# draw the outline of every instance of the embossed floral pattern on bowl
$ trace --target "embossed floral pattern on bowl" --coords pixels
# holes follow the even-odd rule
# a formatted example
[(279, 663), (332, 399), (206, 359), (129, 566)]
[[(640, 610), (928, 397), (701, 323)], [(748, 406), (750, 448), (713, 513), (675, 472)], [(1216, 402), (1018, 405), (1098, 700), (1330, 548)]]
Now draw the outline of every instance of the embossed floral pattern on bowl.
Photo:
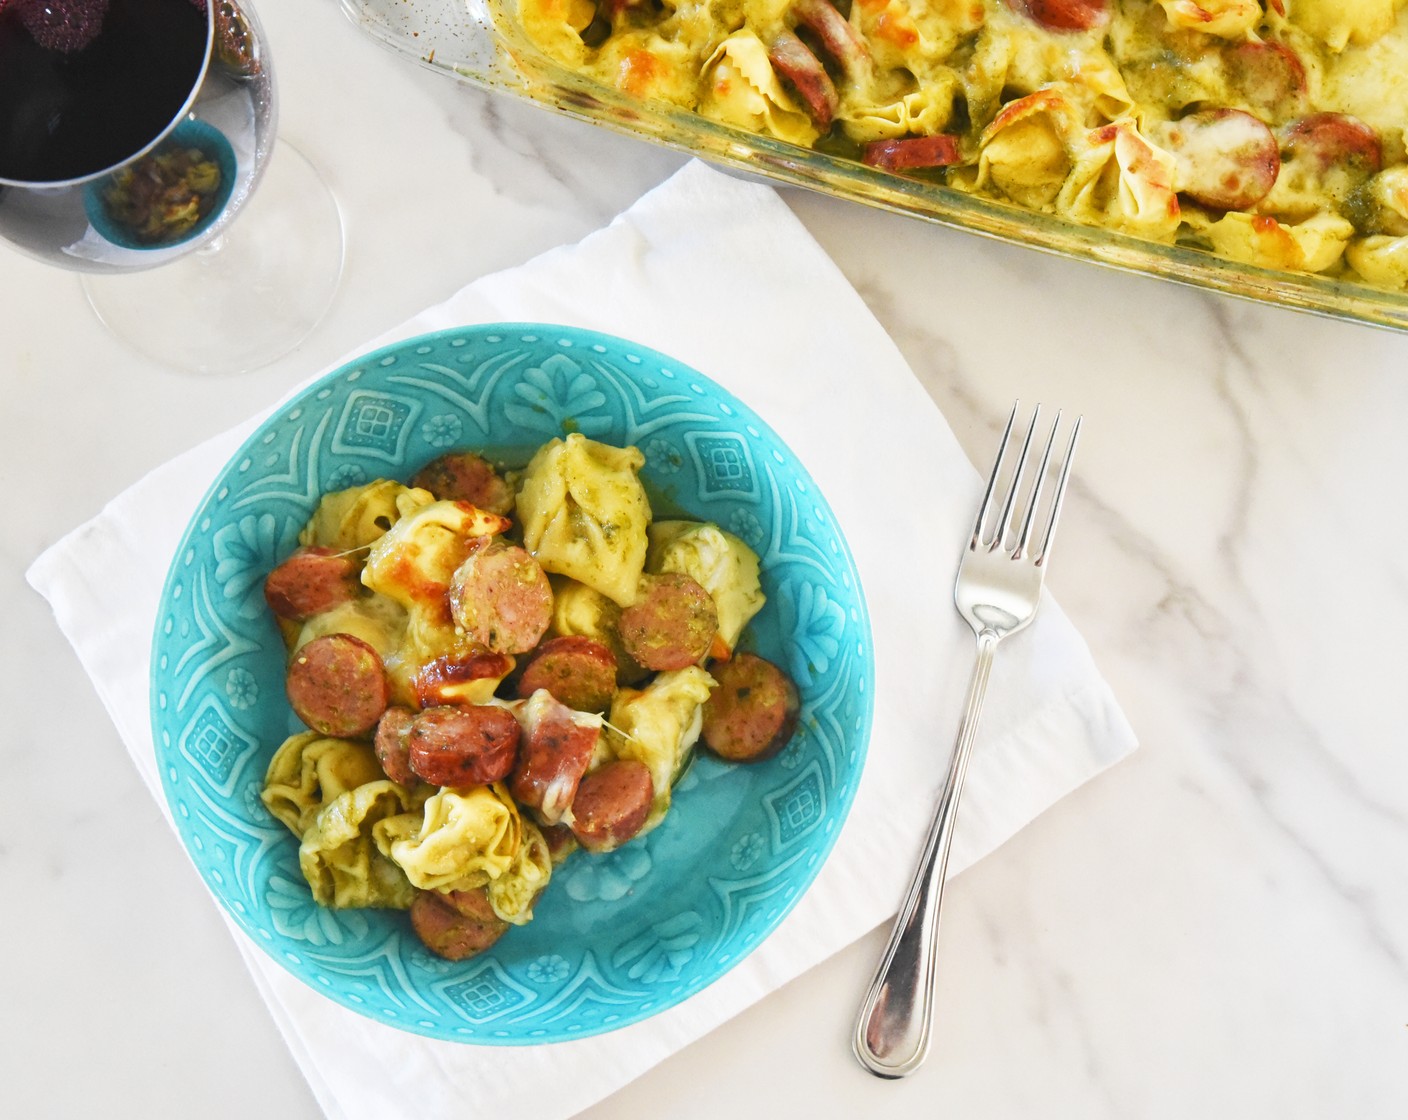
[[(197, 511), (173, 562), (156, 624), (152, 688), (153, 729), (165, 792), (183, 841), (204, 880), (241, 929), (278, 963), (327, 997), (387, 1025), (442, 1039), (491, 1044), (528, 1044), (582, 1037), (636, 1022), (687, 999), (735, 966), (779, 924), (815, 877), (840, 831), (860, 778), (870, 726), (874, 663), (868, 621), (855, 569), (834, 518), (803, 467), (761, 419), (706, 377), (656, 352), (613, 337), (554, 326), (518, 324), (467, 328), (416, 338), (365, 356), (319, 381), (269, 419), (222, 471)], [(729, 766), (701, 755), (682, 778), (671, 813), (658, 829), (606, 857), (577, 856), (561, 867), (532, 920), (478, 958), (451, 964), (424, 951), (401, 913), (325, 910), (313, 904), (299, 872), (296, 840), (264, 810), (257, 796), (269, 757), (296, 724), (283, 698), (283, 648), (260, 595), (263, 576), (287, 552), (324, 491), (386, 477), (405, 478), (450, 445), (479, 448), (514, 466), (546, 439), (572, 431), (643, 448), (643, 476), (658, 516), (685, 514), (718, 522), (760, 550), (768, 603), (745, 642), (795, 675), (804, 703), (797, 736), (782, 756), (755, 766)]]

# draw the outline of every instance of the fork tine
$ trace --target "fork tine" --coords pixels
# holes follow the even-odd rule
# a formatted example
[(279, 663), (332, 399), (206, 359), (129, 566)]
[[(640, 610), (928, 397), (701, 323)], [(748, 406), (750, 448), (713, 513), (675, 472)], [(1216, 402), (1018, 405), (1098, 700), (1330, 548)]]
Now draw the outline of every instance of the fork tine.
[(987, 486), (975, 520), (972, 537), (969, 546), (970, 550), (975, 550), (983, 539), (983, 530), (986, 519), (991, 510), (994, 496), (1002, 464), (1005, 457), (1020, 403), (1018, 400), (1014, 405), (1003, 434), (1002, 440), (987, 482)]
[(1062, 417), (1062, 412), (1059, 408), (1051, 427), (1036, 475), (1018, 543), (1013, 555), (1014, 559), (1022, 558), (1027, 555), (1027, 549), (1036, 515), (1045, 486), (1050, 458)]
[(1015, 470), (1012, 476), (996, 534), (992, 547), (997, 548), (1005, 547), (1005, 542), (1011, 529), (1016, 505), (1024, 478), (1029, 454), (1042, 406), (1038, 404), (1033, 413)]
[[(1070, 437), (1055, 494), (1052, 511), (1047, 524), (1044, 540), (1035, 562), (1038, 567), (1044, 567), (1049, 559), (1057, 525), (1063, 502), (1080, 432), (1083, 417), (1077, 417)], [(1055, 434), (1053, 428), (1052, 439)]]

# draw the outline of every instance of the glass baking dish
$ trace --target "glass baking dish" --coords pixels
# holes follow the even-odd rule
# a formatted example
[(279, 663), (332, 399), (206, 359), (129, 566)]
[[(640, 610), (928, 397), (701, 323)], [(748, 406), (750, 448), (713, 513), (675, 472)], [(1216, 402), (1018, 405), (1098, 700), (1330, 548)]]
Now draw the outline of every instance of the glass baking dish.
[(386, 46), (430, 68), (480, 88), (522, 98), (607, 128), (698, 156), (716, 164), (1035, 249), (1275, 305), (1378, 326), (1408, 330), (1408, 294), (1318, 275), (1288, 272), (1239, 264), (1187, 246), (1166, 245), (985, 199), (940, 185), (896, 176), (851, 161), (721, 124), (669, 105), (638, 101), (564, 68), (533, 45), (512, 20), (512, 0), (340, 0), (346, 13), (361, 29)]

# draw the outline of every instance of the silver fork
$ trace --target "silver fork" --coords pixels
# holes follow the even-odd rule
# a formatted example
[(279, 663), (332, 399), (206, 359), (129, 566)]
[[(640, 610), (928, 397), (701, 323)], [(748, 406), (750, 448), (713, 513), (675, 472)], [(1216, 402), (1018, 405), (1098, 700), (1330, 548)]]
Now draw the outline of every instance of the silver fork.
[(977, 662), (949, 770), (917, 868), (878, 969), (862, 1003), (852, 1044), (858, 1060), (874, 1075), (892, 1079), (908, 1075), (924, 1061), (929, 1045), (941, 899), (958, 803), (996, 648), (1004, 638), (1026, 627), (1035, 616), (1082, 421), (1075, 420), (1062, 461), (1055, 466), (1059, 476), (1039, 540), (1033, 538), (1061, 416), (1058, 411), (1034, 477), (1027, 472), (1041, 406), (1034, 411), (1003, 498), (998, 495), (1019, 410), (1019, 401), (1011, 413), (955, 584), (955, 605), (977, 636)]

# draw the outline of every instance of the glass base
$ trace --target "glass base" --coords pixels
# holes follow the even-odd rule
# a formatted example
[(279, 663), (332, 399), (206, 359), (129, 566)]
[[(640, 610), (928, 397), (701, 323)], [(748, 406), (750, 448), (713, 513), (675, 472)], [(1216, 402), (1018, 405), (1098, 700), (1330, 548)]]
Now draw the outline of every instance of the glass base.
[(343, 228), (336, 202), (311, 162), (285, 141), (277, 140), (254, 192), (227, 231), (207, 246), (148, 271), (118, 275), (86, 274), (81, 281), (88, 301), (105, 326), (136, 351), (181, 372), (219, 375), (251, 371), (284, 356), (306, 338), (328, 310), (339, 284), (343, 260)]

